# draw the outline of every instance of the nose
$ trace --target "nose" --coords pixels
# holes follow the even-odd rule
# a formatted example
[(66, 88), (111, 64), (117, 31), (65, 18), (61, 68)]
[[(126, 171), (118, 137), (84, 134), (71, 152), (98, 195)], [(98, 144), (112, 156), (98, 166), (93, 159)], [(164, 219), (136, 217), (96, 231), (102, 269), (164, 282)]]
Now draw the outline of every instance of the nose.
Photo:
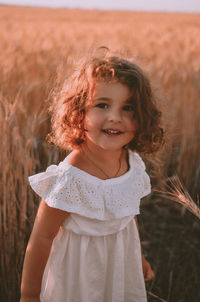
[(122, 120), (122, 114), (121, 110), (117, 109), (113, 109), (109, 110), (109, 112), (108, 117), (109, 121), (116, 122), (121, 122)]

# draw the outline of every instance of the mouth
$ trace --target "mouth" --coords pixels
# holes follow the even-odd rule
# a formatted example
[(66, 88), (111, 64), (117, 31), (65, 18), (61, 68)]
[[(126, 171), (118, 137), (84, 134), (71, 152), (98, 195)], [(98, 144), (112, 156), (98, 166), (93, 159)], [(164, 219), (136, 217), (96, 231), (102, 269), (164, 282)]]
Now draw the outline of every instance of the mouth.
[(102, 131), (107, 134), (110, 135), (119, 135), (123, 133), (122, 131), (113, 129), (103, 129)]

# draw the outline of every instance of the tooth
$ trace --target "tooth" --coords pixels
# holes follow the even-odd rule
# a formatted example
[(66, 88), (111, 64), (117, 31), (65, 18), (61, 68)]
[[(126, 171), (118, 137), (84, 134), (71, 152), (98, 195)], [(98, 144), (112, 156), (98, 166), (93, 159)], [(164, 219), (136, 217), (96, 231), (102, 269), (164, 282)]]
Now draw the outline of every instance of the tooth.
[(109, 133), (114, 134), (118, 133), (119, 131), (112, 130), (108, 130)]

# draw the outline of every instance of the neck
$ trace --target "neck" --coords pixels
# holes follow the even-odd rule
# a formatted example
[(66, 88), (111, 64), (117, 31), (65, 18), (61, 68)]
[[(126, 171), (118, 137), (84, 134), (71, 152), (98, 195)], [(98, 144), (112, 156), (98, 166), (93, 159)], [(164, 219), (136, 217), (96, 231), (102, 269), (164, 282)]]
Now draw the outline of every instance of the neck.
[(82, 145), (81, 149), (84, 156), (89, 165), (94, 173), (98, 175), (104, 179), (115, 177), (116, 177), (120, 174), (122, 169), (123, 155), (123, 151), (122, 149), (117, 152), (114, 153), (109, 151), (110, 152), (105, 152), (105, 150), (94, 150), (94, 148), (90, 149), (88, 145), (87, 144), (83, 145)]
[(113, 150), (115, 151), (111, 150), (102, 149), (97, 146), (92, 146), (89, 144), (87, 144), (83, 143), (81, 149), (82, 147), (83, 152), (90, 156), (94, 159), (99, 162), (109, 163), (110, 164), (118, 162), (122, 155), (123, 151), (123, 149)]

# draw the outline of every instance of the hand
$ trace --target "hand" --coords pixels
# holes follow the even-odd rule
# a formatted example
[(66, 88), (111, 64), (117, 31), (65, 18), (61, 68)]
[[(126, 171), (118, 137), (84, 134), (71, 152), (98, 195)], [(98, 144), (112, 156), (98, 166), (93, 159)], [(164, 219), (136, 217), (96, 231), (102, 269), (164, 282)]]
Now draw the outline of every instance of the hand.
[(142, 261), (143, 273), (145, 282), (148, 281), (152, 280), (154, 277), (154, 273), (149, 262), (147, 261), (143, 255), (142, 256)]

